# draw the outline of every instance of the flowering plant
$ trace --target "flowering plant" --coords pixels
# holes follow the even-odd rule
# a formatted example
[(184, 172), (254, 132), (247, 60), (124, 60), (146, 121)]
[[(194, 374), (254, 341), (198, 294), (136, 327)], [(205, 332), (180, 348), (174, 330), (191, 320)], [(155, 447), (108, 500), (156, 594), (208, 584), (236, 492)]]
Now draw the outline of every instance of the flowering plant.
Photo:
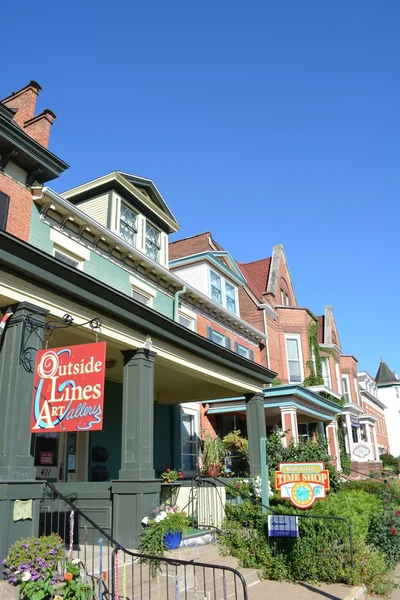
[(44, 574), (44, 578), (39, 580), (34, 578), (29, 571), (18, 573), (17, 578), (17, 582), (20, 586), (20, 593), (19, 597), (34, 600), (46, 600), (54, 597), (53, 581), (56, 579), (56, 575), (51, 568), (47, 568)]
[(81, 576), (81, 563), (80, 559), (75, 559), (72, 561), (66, 563), (66, 571), (64, 575), (64, 584), (59, 590), (62, 595), (62, 600), (89, 600), (94, 597), (94, 592), (90, 583), (85, 583), (80, 580)]
[(163, 479), (164, 483), (173, 483), (177, 481), (179, 479), (183, 479), (183, 474), (181, 469), (172, 469), (168, 468), (159, 476)]
[[(139, 552), (148, 556), (157, 557), (163, 557), (165, 550), (165, 541), (164, 539), (167, 534), (183, 533), (189, 526), (189, 520), (185, 514), (179, 511), (179, 507), (167, 505), (155, 509), (150, 517), (144, 517), (142, 523), (145, 528), (141, 536), (139, 547)], [(152, 574), (155, 575), (159, 565), (159, 561), (152, 559), (148, 561), (150, 563)]]
[[(254, 499), (259, 500), (262, 498), (262, 480), (260, 476), (253, 478), (239, 479), (234, 482), (230, 483), (227, 487), (227, 496), (233, 498), (241, 495), (242, 498), (247, 496)], [(270, 498), (274, 495), (269, 481), (269, 486), (268, 493)]]
[[(47, 580), (49, 572), (57, 571), (60, 563), (66, 559), (66, 555), (63, 542), (61, 538), (55, 534), (38, 538), (28, 538), (20, 540), (12, 545), (6, 558), (2, 561), (3, 567), (3, 573), (5, 577), (13, 585), (19, 584), (23, 573), (25, 577), (31, 576), (27, 580), (34, 582)], [(56, 574), (49, 579), (51, 584), (56, 583)]]

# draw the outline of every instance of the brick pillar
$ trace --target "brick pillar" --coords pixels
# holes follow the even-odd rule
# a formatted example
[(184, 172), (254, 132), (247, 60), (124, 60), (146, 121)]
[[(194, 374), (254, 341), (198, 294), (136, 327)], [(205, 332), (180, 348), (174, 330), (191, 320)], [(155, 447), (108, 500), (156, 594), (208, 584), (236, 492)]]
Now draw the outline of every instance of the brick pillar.
[(290, 443), (292, 441), (297, 444), (298, 442), (298, 434), (297, 413), (297, 409), (294, 407), (286, 407), (281, 409), (281, 416), (282, 430), (287, 433), (283, 439), (284, 446), (287, 447)]
[(332, 462), (338, 470), (341, 470), (340, 451), (338, 436), (338, 424), (335, 419), (326, 426), (326, 436), (328, 440), (328, 444), (329, 452), (332, 457)]

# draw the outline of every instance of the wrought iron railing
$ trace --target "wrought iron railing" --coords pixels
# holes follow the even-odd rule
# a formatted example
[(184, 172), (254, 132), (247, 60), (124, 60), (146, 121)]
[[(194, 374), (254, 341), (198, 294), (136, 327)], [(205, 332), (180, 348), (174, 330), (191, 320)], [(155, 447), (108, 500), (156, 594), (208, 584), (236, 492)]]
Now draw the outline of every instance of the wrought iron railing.
[(226, 566), (168, 558), (156, 559), (152, 556), (143, 555), (122, 549), (114, 549), (112, 557), (112, 575), (113, 591), (112, 600), (204, 600), (248, 600), (246, 581), (241, 573), (234, 569)]
[[(39, 535), (57, 533), (65, 543), (68, 560), (79, 558), (82, 562), (84, 582), (91, 584), (95, 600), (202, 600), (206, 598), (210, 600), (247, 600), (247, 589), (245, 580), (241, 573), (230, 567), (171, 558), (149, 556), (124, 548), (108, 533), (80, 510), (73, 501), (60, 493), (52, 483), (45, 482), (45, 488), (40, 510)], [(60, 565), (62, 573), (64, 565)]]

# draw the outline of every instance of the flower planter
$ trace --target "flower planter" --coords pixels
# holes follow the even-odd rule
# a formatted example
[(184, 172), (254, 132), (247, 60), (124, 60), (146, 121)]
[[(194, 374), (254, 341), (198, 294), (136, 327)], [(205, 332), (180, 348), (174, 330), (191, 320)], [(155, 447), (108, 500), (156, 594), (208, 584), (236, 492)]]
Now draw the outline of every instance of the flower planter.
[(163, 543), (166, 549), (169, 550), (173, 550), (178, 548), (179, 547), (182, 540), (182, 532), (175, 532), (173, 533), (168, 531), (164, 537)]
[(226, 499), (226, 503), (232, 506), (237, 505), (241, 505), (243, 502), (243, 498), (239, 495), (237, 496), (232, 498), (228, 498)]
[(219, 466), (214, 465), (214, 466), (209, 467), (206, 471), (206, 476), (213, 477), (218, 477), (219, 475), (220, 470)]

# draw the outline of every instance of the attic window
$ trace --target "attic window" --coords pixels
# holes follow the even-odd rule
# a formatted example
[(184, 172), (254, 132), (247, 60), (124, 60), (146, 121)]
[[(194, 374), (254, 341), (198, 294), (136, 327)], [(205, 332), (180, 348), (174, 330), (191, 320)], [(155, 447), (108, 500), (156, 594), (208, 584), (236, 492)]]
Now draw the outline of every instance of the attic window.
[(160, 232), (153, 227), (153, 226), (146, 222), (146, 236), (145, 245), (146, 255), (154, 261), (157, 262), (159, 261), (160, 247)]
[(120, 237), (125, 241), (134, 246), (136, 245), (137, 225), (137, 214), (131, 209), (123, 203), (121, 204), (120, 221)]

